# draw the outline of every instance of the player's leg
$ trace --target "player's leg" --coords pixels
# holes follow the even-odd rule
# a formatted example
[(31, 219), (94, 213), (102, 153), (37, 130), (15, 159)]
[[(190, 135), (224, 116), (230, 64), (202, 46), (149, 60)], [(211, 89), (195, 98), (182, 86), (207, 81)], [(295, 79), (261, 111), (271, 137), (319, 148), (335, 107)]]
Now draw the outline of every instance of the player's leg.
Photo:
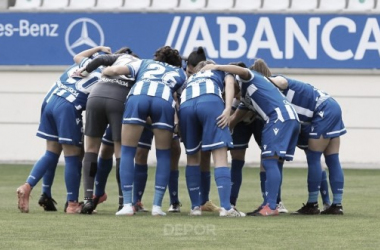
[(242, 171), (245, 161), (245, 155), (246, 149), (244, 148), (242, 149), (231, 149), (230, 152), (232, 160), (231, 165), (231, 181), (232, 183), (230, 201), (231, 205), (236, 206), (239, 193), (242, 182)]
[[(135, 169), (133, 187), (133, 204), (136, 212), (148, 212), (148, 210), (144, 208), (144, 207), (142, 203), (142, 198), (145, 191), (146, 184), (148, 176), (148, 166), (147, 161), (150, 148), (144, 148), (140, 146), (141, 138), (139, 144), (139, 145), (136, 151), (135, 160)], [(142, 136), (143, 138), (145, 130), (145, 128)]]
[(121, 148), (120, 169), (120, 179), (123, 196), (123, 202), (124, 204), (122, 209), (115, 214), (118, 215), (134, 215), (133, 204), (133, 192), (132, 194), (134, 178), (135, 170), (135, 166), (134, 161), (136, 153), (139, 140), (144, 128), (142, 125), (132, 124), (122, 124), (122, 144)]
[[(156, 154), (157, 162), (155, 178), (155, 189), (154, 198), (153, 202), (152, 215), (157, 216), (162, 216), (167, 214), (162, 211), (162, 202), (164, 194), (169, 183), (170, 174), (171, 154), (171, 148), (173, 133), (173, 131), (164, 129), (154, 128), (153, 130), (155, 138), (156, 148)], [(155, 121), (153, 117), (152, 119), (153, 123)]]
[(339, 156), (340, 141), (340, 137), (332, 138), (329, 144), (324, 153), (325, 155), (325, 162), (329, 169), (329, 176), (332, 194), (333, 194), (333, 200), (331, 205), (328, 209), (324, 210), (321, 214), (332, 214), (343, 215), (343, 210), (342, 203), (344, 183), (344, 176), (342, 168), (340, 163)]
[[(93, 200), (94, 193), (95, 177), (97, 173), (98, 163), (98, 156), (102, 140), (103, 135), (106, 130), (107, 126), (109, 122), (107, 118), (106, 108), (111, 104), (111, 99), (102, 98), (98, 97), (93, 97), (88, 99), (87, 104), (86, 114), (85, 135), (85, 152), (83, 160), (83, 178), (84, 200), (84, 205), (81, 213), (87, 214), (91, 214), (96, 206)], [(112, 134), (116, 133), (111, 126)]]
[(153, 134), (150, 124), (149, 127), (145, 127), (139, 141), (138, 146), (135, 157), (135, 170), (133, 188), (133, 202), (134, 208), (136, 212), (148, 212), (148, 210), (143, 206), (142, 199), (145, 189), (148, 176), (148, 155), (151, 148), (153, 138)]
[(322, 178), (320, 188), (320, 192), (322, 200), (323, 206), (323, 211), (330, 207), (331, 203), (329, 193), (329, 183), (328, 181), (326, 169), (323, 166), (322, 168)]
[[(55, 169), (57, 165), (62, 148), (58, 142), (46, 140), (46, 150), (44, 154), (34, 165), (29, 175), (24, 184), (17, 188), (18, 200), (18, 207), (21, 212), (25, 213), (29, 213), (29, 197), (33, 187), (38, 183), (47, 171)], [(51, 199), (51, 195), (49, 198)]]
[(116, 215), (134, 215), (133, 202), (133, 186), (135, 171), (135, 165), (134, 161), (139, 141), (143, 132), (151, 102), (150, 98), (143, 96), (130, 96), (127, 101), (124, 108), (124, 113), (122, 117), (121, 142), (120, 172), (120, 179), (123, 196), (123, 207), (120, 211), (116, 212)]
[(108, 178), (110, 172), (111, 172), (113, 164), (114, 144), (112, 140), (105, 142), (105, 137), (103, 136), (99, 154), (97, 166), (97, 170), (95, 178), (95, 193), (93, 198), (95, 204), (100, 204), (107, 200), (107, 195), (105, 191)]
[(209, 197), (210, 190), (211, 186), (211, 151), (201, 151), (200, 161), (201, 177), (200, 195), (201, 203), (201, 209), (202, 211), (211, 212), (219, 212), (219, 207), (212, 202)]
[(179, 200), (178, 184), (179, 178), (179, 161), (181, 153), (181, 150), (179, 138), (174, 135), (175, 139), (174, 137), (172, 141), (171, 152), (171, 166), (169, 182), (168, 188), (170, 199), (170, 206), (168, 210), (168, 212), (180, 212), (180, 208), (181, 204)]
[[(230, 203), (231, 191), (231, 174), (230, 170), (228, 166), (227, 157), (227, 147), (223, 147), (212, 150), (212, 155), (215, 167), (214, 172), (214, 176), (216, 184), (218, 191), (220, 203), (220, 208), (219, 215), (223, 217), (244, 217), (246, 213), (239, 212), (236, 208), (232, 207)], [(232, 142), (232, 137), (231, 140)]]
[(81, 178), (82, 166), (81, 151), (81, 147), (75, 146), (76, 145), (62, 144), (63, 149), (65, 162), (65, 179), (67, 194), (67, 207), (65, 207), (65, 212), (68, 214), (74, 214), (79, 213), (82, 209), (82, 204), (78, 202), (79, 200), (79, 190)]
[(202, 136), (202, 128), (199, 122), (196, 114), (195, 105), (197, 98), (194, 100), (189, 100), (182, 104), (181, 104), (179, 112), (179, 122), (181, 134), (181, 138), (184, 144), (186, 151), (187, 157), (187, 161), (185, 169), (186, 183), (187, 188), (191, 203), (190, 215), (201, 215), (200, 202), (200, 194), (199, 196), (201, 181), (201, 172), (200, 168), (201, 154), (200, 152)]

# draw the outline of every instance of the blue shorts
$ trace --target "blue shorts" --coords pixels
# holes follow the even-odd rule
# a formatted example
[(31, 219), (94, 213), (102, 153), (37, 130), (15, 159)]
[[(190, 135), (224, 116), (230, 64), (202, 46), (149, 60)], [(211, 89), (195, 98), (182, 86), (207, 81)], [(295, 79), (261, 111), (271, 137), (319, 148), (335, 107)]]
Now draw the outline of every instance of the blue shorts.
[(146, 95), (137, 95), (133, 96), (129, 96), (125, 105), (125, 109), (123, 117), (123, 124), (132, 124), (145, 125), (148, 115), (152, 121), (152, 129), (163, 129), (173, 131), (174, 127), (174, 117), (175, 111), (171, 104), (167, 101), (159, 97), (150, 96)]
[(83, 125), (81, 111), (76, 110), (73, 104), (69, 102), (64, 98), (54, 95), (52, 95), (48, 103), (45, 103), (42, 105), (40, 122), (38, 130), (36, 135), (44, 139), (52, 141), (56, 141), (62, 144), (67, 144), (76, 146), (81, 147), (83, 143)]
[(300, 130), (300, 123), (296, 120), (287, 120), (283, 122), (277, 121), (276, 123), (272, 122), (266, 123), (262, 132), (262, 136), (261, 157), (264, 158), (270, 157), (275, 155), (288, 161), (293, 160), (294, 155)]
[[(149, 150), (151, 149), (152, 140), (153, 138), (153, 134), (152, 130), (146, 127), (145, 127), (142, 134), (138, 144), (138, 147), (145, 148)], [(114, 144), (112, 138), (112, 131), (109, 125), (107, 128), (102, 138), (102, 143), (103, 143), (109, 146), (113, 146)]]
[(186, 149), (186, 154), (196, 154), (201, 148), (203, 152), (224, 147), (232, 148), (233, 146), (232, 138), (228, 126), (223, 129), (217, 126), (217, 117), (222, 114), (224, 107), (224, 103), (220, 97), (211, 94), (209, 95), (204, 95), (188, 100), (181, 104), (179, 111), (179, 122), (182, 140)]
[(314, 113), (311, 124), (309, 134), (308, 132), (309, 138), (316, 139), (320, 139), (321, 135), (325, 138), (332, 138), (341, 136), (347, 132), (344, 125), (342, 118), (342, 112), (340, 107), (338, 103), (332, 98), (328, 98), (328, 99), (324, 101), (321, 105), (317, 107)]
[(233, 143), (234, 147), (232, 150), (239, 149), (244, 149), (248, 148), (250, 139), (252, 135), (253, 135), (258, 146), (260, 147), (261, 143), (261, 137), (263, 128), (265, 124), (264, 120), (260, 118), (255, 118), (251, 123), (241, 122), (238, 123), (235, 127), (232, 134)]

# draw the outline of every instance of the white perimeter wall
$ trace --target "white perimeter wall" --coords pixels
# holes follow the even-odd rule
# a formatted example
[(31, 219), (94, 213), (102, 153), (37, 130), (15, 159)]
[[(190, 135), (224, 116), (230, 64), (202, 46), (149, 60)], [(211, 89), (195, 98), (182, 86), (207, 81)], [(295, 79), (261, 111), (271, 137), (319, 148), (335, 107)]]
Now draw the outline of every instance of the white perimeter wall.
[[(341, 138), (341, 159), (343, 167), (361, 167), (380, 168), (380, 119), (379, 115), (380, 101), (380, 76), (373, 74), (368, 75), (342, 74), (338, 75), (308, 74), (300, 74), (288, 73), (287, 76), (308, 82), (332, 95), (341, 105), (343, 112), (343, 117), (348, 133)], [(37, 160), (45, 152), (45, 141), (35, 136), (39, 120), (41, 102), (45, 94), (52, 84), (59, 76), (62, 71), (38, 72), (34, 71), (0, 71), (0, 162), (26, 162), (31, 163)], [(250, 165), (256, 165), (259, 160), (259, 150), (253, 139), (248, 150), (246, 162)], [(297, 150), (295, 159), (291, 166), (305, 166), (306, 162), (302, 151)], [(155, 155), (153, 150), (149, 158), (149, 164), (155, 165)], [(180, 161), (183, 166), (186, 162), (186, 156), (183, 152)]]

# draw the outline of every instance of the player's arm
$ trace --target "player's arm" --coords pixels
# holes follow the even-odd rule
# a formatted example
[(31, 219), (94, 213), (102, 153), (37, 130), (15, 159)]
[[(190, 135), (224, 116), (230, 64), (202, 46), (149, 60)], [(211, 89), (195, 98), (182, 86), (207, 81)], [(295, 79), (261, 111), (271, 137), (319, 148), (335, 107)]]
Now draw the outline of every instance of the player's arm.
[(99, 46), (86, 50), (83, 51), (74, 56), (73, 61), (78, 64), (85, 58), (87, 58), (91, 56), (97, 52), (102, 51), (109, 54), (110, 52), (111, 54), (111, 49), (110, 47), (103, 46)]
[(249, 80), (253, 77), (252, 76), (249, 69), (238, 66), (232, 65), (222, 65), (206, 64), (201, 70), (201, 71), (208, 70), (218, 70), (227, 72), (232, 74), (237, 75), (243, 80)]
[(231, 115), (230, 120), (229, 126), (231, 131), (233, 130), (236, 125), (237, 124), (241, 121), (243, 120), (246, 115), (248, 111), (248, 109), (241, 109), (239, 108)]
[(216, 119), (218, 120), (217, 125), (222, 128), (223, 128), (228, 125), (232, 107), (232, 104), (234, 96), (234, 89), (235, 79), (233, 75), (227, 74), (229, 75), (226, 75), (224, 80), (225, 82), (225, 108), (221, 115)]
[(105, 68), (102, 72), (102, 74), (107, 76), (124, 75), (130, 75), (130, 71), (131, 72), (128, 66), (122, 65), (118, 65), (116, 66), (112, 66)]
[(120, 57), (119, 53), (118, 55), (112, 54), (114, 55), (102, 55), (97, 57), (88, 64), (87, 65), (83, 70), (81, 74), (81, 75), (85, 75), (90, 73), (96, 69), (101, 66), (110, 66)]
[(284, 90), (288, 88), (288, 83), (287, 79), (281, 76), (276, 76), (274, 77), (269, 77), (269, 80), (281, 90)]

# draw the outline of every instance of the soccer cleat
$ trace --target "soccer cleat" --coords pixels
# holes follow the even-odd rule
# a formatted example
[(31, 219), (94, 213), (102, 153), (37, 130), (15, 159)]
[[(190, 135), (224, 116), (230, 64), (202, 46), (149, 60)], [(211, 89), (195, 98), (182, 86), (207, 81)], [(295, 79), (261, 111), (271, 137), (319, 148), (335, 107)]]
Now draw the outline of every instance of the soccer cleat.
[(282, 201), (277, 204), (277, 209), (279, 213), (288, 213), (288, 211), (284, 205)]
[(245, 214), (239, 211), (233, 207), (231, 207), (231, 209), (227, 211), (224, 207), (220, 208), (219, 212), (219, 216), (222, 217), (245, 217)]
[(251, 212), (246, 213), (247, 216), (255, 216), (256, 212), (257, 213), (262, 209), (263, 205), (260, 205), (260, 206)]
[(134, 208), (135, 212), (148, 212), (148, 210), (144, 208), (143, 204), (139, 201), (134, 205)]
[(29, 199), (32, 188), (29, 183), (26, 183), (17, 188), (18, 202), (18, 209), (23, 213), (28, 213), (29, 211)]
[(106, 201), (108, 196), (107, 195), (105, 192), (103, 195), (98, 197), (95, 195), (93, 195), (93, 201), (94, 209), (92, 210), (95, 210), (98, 204), (100, 204)]
[(43, 193), (40, 198), (38, 202), (39, 205), (44, 208), (44, 211), (57, 211), (57, 210), (55, 206), (58, 203), (51, 197), (50, 197), (45, 193)]
[(245, 217), (247, 215), (243, 212), (239, 211), (236, 207), (237, 206), (231, 205), (232, 208), (239, 212), (241, 217)]
[(124, 215), (128, 216), (132, 216), (136, 213), (135, 212), (131, 203), (127, 203), (129, 204), (124, 204), (124, 205), (121, 210), (117, 211), (115, 215), (117, 216)]
[(258, 212), (253, 215), (254, 216), (275, 216), (279, 215), (279, 212), (277, 208), (273, 210), (269, 207), (269, 204), (267, 204), (261, 208)]
[(81, 213), (82, 208), (83, 206), (83, 202), (74, 202), (70, 201), (66, 203), (67, 205), (67, 207), (65, 209), (65, 213), (68, 214), (77, 214)]
[(319, 211), (318, 203), (307, 203), (302, 205), (304, 206), (300, 208), (300, 209), (293, 213), (291, 214), (308, 215), (316, 215), (320, 214), (320, 209)]
[(345, 214), (343, 212), (343, 208), (341, 204), (332, 204), (330, 207), (325, 210), (321, 212), (321, 214), (326, 215), (341, 215)]
[(211, 201), (208, 201), (200, 207), (202, 211), (211, 212), (219, 212), (220, 210), (221, 209), (217, 206), (210, 200)]
[(180, 212), (180, 208), (182, 205), (182, 204), (178, 202), (179, 203), (175, 203), (171, 204), (168, 210), (168, 212), (174, 213), (179, 212)]
[(162, 211), (162, 210), (161, 206), (153, 205), (152, 211), (152, 215), (155, 216), (166, 216), (166, 213)]
[(331, 205), (327, 203), (324, 203), (323, 206), (323, 208), (321, 212), (327, 210)]
[(201, 216), (202, 212), (199, 206), (197, 206), (192, 209), (190, 211), (189, 215), (192, 216)]
[(84, 203), (81, 210), (81, 214), (92, 214), (96, 206), (93, 199), (85, 199)]

